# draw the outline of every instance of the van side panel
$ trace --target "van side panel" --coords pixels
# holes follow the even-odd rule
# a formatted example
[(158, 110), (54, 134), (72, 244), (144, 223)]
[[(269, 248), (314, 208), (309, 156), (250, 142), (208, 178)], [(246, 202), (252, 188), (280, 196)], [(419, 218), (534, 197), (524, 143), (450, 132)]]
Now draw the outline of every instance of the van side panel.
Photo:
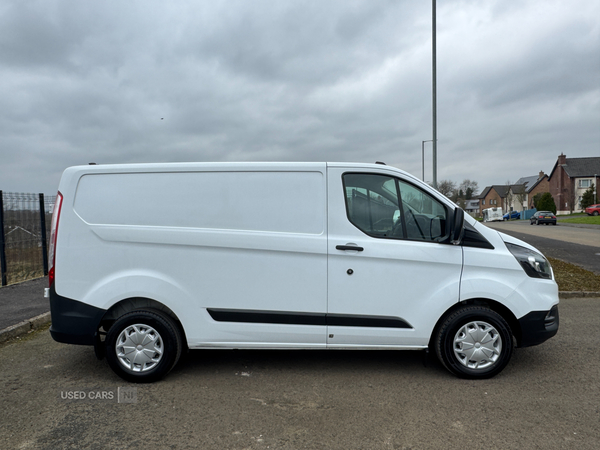
[(92, 174), (85, 175), (79, 180), (74, 207), (75, 212), (88, 224), (125, 225), (223, 230), (236, 230), (320, 235), (325, 231), (324, 208), (323, 174), (316, 172), (217, 172)]
[(93, 169), (72, 178), (76, 185), (64, 202), (72, 206), (65, 209), (58, 238), (56, 291), (60, 295), (104, 310), (126, 298), (143, 297), (158, 301), (172, 309), (181, 321), (190, 347), (263, 347), (286, 346), (304, 348), (325, 346), (325, 326), (214, 320), (207, 309), (231, 310), (233, 318), (238, 311), (283, 311), (294, 314), (325, 314), (327, 306), (327, 241), (325, 165), (308, 164), (305, 168), (296, 164), (295, 170), (277, 170), (267, 165), (244, 170), (177, 170), (171, 173), (158, 170), (132, 173), (108, 173)]

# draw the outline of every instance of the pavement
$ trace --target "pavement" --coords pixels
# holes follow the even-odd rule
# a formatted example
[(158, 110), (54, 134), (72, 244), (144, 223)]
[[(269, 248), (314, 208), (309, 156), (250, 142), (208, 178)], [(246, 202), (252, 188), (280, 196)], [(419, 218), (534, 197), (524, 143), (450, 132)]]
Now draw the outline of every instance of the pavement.
[(36, 329), (44, 326), (50, 323), (50, 307), (49, 300), (44, 297), (44, 288), (48, 287), (48, 282), (47, 277), (44, 277), (2, 287), (0, 289), (0, 343), (23, 336)]
[(48, 313), (50, 309), (49, 300), (44, 297), (44, 288), (48, 287), (48, 277), (44, 277), (2, 287), (0, 289), (0, 310), (2, 313), (0, 316), (0, 330), (1, 330), (44, 313)]

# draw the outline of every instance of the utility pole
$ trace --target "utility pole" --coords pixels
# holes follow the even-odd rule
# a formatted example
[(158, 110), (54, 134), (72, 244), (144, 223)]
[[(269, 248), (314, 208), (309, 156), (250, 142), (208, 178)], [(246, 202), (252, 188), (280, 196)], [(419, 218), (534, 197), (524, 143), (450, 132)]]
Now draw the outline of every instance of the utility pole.
[(432, 140), (425, 140), (423, 141), (422, 142), (422, 181), (425, 182), (425, 162), (424, 143), (427, 142), (432, 142)]
[(432, 109), (433, 113), (432, 122), (433, 131), (432, 129), (433, 159), (433, 187), (437, 190), (437, 92), (436, 79), (437, 75), (436, 62), (436, 0), (432, 0)]

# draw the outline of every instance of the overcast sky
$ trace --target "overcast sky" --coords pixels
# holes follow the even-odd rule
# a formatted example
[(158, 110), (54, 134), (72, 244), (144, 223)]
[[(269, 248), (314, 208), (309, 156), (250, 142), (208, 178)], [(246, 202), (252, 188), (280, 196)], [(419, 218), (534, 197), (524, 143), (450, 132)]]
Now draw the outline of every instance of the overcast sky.
[[(61, 172), (70, 165), (98, 163), (197, 161), (383, 161), (421, 177), (421, 141), (432, 139), (431, 50), (431, 2), (422, 0), (369, 1), (163, 1), (3, 0), (0, 7), (0, 191), (56, 193)], [(437, 0), (438, 107), (438, 178), (461, 182), (465, 177), (478, 181), (480, 188), (550, 171), (561, 151), (569, 157), (600, 156), (600, 2), (596, 0)], [(426, 181), (431, 181), (431, 143), (426, 144)]]

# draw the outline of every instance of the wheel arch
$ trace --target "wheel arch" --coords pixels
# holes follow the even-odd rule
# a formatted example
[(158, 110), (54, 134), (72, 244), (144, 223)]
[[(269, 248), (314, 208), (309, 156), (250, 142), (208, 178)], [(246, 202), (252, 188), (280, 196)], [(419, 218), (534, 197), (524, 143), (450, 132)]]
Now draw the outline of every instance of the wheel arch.
[(521, 335), (521, 329), (518, 320), (511, 310), (504, 305), (494, 300), (483, 298), (475, 298), (462, 301), (457, 303), (451, 307), (439, 318), (434, 327), (429, 342), (429, 347), (433, 348), (434, 341), (442, 325), (448, 316), (465, 306), (482, 306), (486, 307), (502, 316), (506, 321), (510, 327), (512, 335), (516, 341), (517, 346), (520, 346), (522, 336)]
[[(143, 297), (133, 297), (119, 301), (109, 308), (103, 316), (98, 326), (96, 344), (103, 344), (103, 338), (118, 318), (130, 312), (138, 310), (144, 310), (162, 313), (172, 319), (181, 337), (184, 348), (187, 349), (187, 341), (184, 328), (178, 316), (168, 307), (162, 303), (152, 299)], [(96, 349), (96, 353), (99, 358), (103, 357), (102, 345), (95, 345)]]

